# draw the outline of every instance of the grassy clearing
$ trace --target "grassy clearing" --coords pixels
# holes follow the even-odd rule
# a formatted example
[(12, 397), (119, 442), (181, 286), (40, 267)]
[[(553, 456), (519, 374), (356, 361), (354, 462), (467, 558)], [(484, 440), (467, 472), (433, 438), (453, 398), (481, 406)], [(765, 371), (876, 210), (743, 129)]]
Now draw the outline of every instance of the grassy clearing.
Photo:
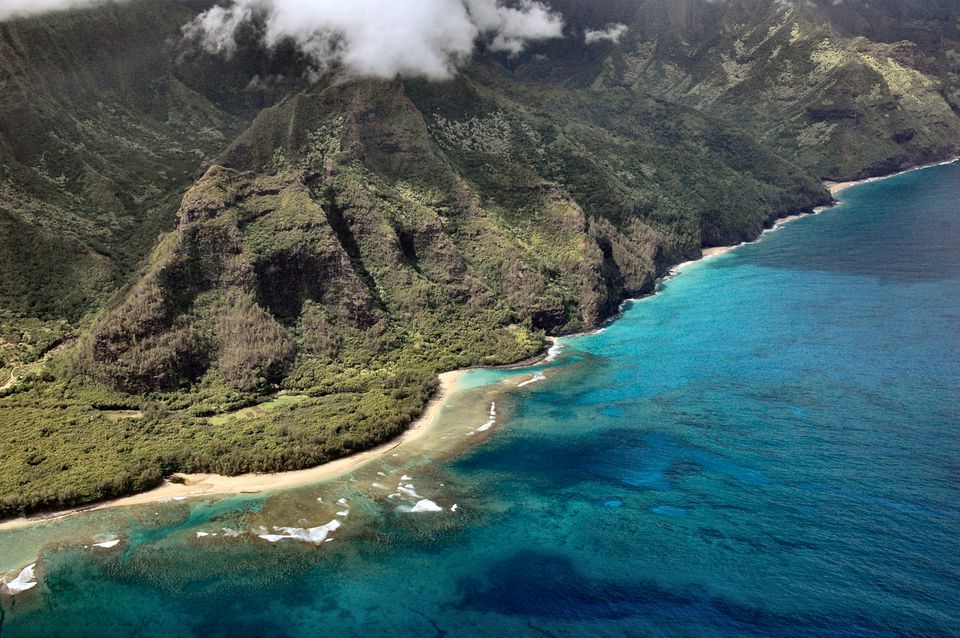
[(232, 420), (237, 420), (252, 419), (264, 416), (271, 411), (286, 407), (297, 405), (311, 398), (306, 395), (281, 395), (269, 401), (257, 405), (210, 417), (209, 418), (210, 423), (216, 426), (221, 426), (226, 424)]

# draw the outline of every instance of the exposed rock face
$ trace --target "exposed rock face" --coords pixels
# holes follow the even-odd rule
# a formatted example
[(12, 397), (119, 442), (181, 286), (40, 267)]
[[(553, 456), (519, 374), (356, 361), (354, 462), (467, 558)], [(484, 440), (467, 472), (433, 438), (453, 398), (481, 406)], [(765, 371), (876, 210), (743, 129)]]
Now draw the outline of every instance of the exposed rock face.
[(179, 214), (178, 228), (160, 247), (146, 276), (98, 329), (94, 341), (94, 358), (105, 377), (126, 391), (172, 390), (195, 381), (212, 367), (237, 390), (251, 391), (280, 380), (292, 361), (293, 345), (279, 321), (298, 317), (307, 299), (316, 302), (360, 327), (372, 325), (377, 319), (373, 299), (355, 271), (348, 250), (335, 233), (322, 207), (312, 198), (309, 187), (291, 176), (266, 179), (215, 166), (188, 193)]

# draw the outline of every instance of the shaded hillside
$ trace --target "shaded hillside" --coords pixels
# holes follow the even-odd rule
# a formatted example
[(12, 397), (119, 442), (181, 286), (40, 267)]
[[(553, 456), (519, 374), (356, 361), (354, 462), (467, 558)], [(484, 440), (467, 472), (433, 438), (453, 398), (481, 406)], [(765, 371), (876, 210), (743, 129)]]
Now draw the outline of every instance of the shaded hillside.
[(711, 2), (704, 0), (648, 0), (640, 6), (629, 33), (609, 57), (595, 87), (625, 86), (699, 108), (758, 132), (761, 141), (819, 175), (836, 179), (879, 174), (907, 166), (956, 154), (960, 145), (960, 123), (956, 111), (956, 3), (857, 3), (790, 4), (758, 0)]
[(102, 304), (154, 245), (159, 232), (169, 228), (185, 187), (196, 178), (197, 170), (226, 145), (241, 125), (238, 118), (218, 108), (174, 76), (166, 42), (201, 4), (137, 2), (127, 7), (106, 6), (99, 9), (0, 23), (0, 270), (0, 305), (4, 311), (43, 318), (75, 320)]

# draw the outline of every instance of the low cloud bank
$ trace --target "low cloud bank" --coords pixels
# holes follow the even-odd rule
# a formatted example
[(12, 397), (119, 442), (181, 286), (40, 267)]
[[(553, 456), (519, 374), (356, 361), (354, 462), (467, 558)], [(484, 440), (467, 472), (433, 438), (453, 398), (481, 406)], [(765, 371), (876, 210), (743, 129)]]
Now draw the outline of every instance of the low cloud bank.
[(110, 0), (0, 0), (0, 22), (13, 18), (26, 17), (47, 12), (102, 4)]
[(563, 18), (537, 0), (519, 0), (506, 4), (500, 0), (294, 0), (233, 0), (229, 5), (213, 7), (184, 27), (185, 36), (198, 41), (206, 51), (229, 56), (236, 50), (235, 33), (243, 24), (262, 20), (264, 44), (270, 47), (291, 38), (311, 60), (317, 72), (338, 70), (351, 75), (389, 79), (398, 76), (448, 80), (473, 52), (478, 40), (485, 39), (492, 50), (518, 54), (531, 42), (562, 36)]
[(617, 44), (623, 36), (628, 32), (629, 28), (626, 24), (612, 24), (601, 30), (587, 30), (584, 35), (585, 44), (592, 44), (603, 41), (609, 41)]

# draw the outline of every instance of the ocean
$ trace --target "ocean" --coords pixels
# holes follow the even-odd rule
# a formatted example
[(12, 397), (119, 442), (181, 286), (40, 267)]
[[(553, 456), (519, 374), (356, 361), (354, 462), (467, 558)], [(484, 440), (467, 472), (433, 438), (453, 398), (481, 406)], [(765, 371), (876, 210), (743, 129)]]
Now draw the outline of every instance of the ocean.
[(3, 601), (2, 638), (37, 636), (298, 636), (806, 636), (829, 637), (960, 636), (960, 165), (952, 163), (857, 186), (838, 194), (841, 205), (780, 227), (758, 242), (689, 266), (662, 284), (658, 295), (625, 304), (622, 316), (595, 334), (563, 339), (555, 359), (531, 370), (469, 372), (431, 434), (332, 481), (293, 490), (99, 511), (44, 525), (0, 532), (0, 572), (37, 563), (38, 586)]

